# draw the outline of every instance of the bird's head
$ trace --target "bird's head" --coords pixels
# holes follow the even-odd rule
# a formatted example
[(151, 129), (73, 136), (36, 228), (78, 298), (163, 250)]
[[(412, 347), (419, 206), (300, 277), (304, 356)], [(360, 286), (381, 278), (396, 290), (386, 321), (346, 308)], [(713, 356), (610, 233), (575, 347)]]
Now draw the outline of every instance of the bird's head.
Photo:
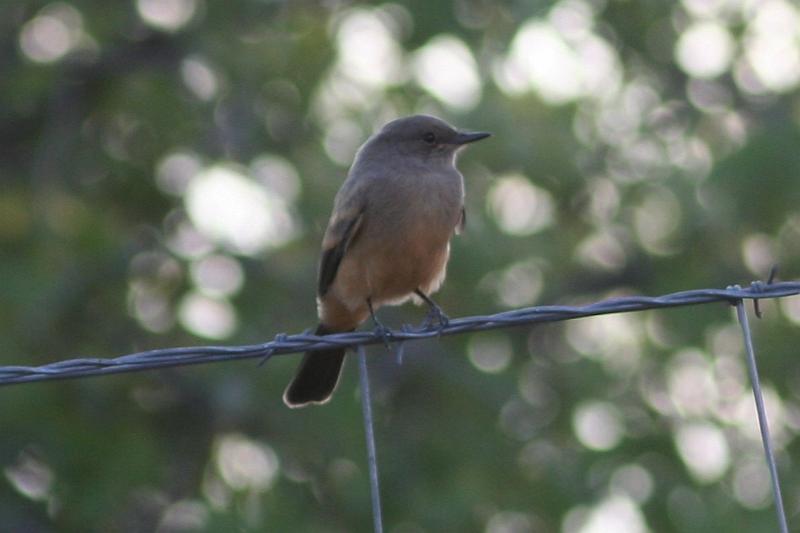
[(373, 138), (374, 142), (382, 148), (394, 150), (408, 157), (418, 157), (423, 159), (442, 158), (451, 161), (456, 152), (465, 145), (488, 137), (491, 133), (483, 132), (470, 132), (457, 130), (446, 122), (436, 117), (427, 115), (414, 115), (394, 120), (386, 124)]

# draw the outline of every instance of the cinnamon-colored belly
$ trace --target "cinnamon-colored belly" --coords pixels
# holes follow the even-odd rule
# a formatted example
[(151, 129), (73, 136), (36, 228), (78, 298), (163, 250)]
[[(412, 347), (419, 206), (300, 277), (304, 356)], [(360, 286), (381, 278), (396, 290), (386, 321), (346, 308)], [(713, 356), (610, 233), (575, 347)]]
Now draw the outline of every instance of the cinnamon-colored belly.
[(382, 241), (369, 238), (359, 239), (343, 258), (334, 281), (326, 294), (319, 302), (319, 312), (322, 322), (332, 328), (344, 330), (354, 328), (368, 317), (369, 313), (366, 301), (370, 298), (375, 309), (382, 305), (400, 304), (410, 298), (418, 288), (426, 294), (437, 291), (444, 279), (449, 252), (449, 234), (434, 235), (428, 228), (417, 231), (402, 231), (409, 238), (397, 238), (397, 233), (391, 239)]

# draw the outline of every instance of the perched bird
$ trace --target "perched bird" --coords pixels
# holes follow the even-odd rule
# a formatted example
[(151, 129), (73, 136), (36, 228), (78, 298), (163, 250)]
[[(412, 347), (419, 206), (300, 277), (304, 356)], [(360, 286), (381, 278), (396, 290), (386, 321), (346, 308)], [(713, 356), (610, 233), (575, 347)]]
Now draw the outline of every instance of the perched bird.
[[(430, 305), (430, 316), (444, 323), (447, 318), (428, 296), (439, 288), (445, 277), (451, 236), (462, 229), (465, 222), (463, 178), (455, 166), (456, 154), (463, 145), (488, 137), (489, 132), (460, 132), (439, 118), (425, 115), (414, 115), (389, 122), (361, 146), (345, 181), (336, 196), (332, 213), (323, 240), (318, 280), (317, 299), (320, 323), (316, 330), (317, 335), (352, 331), (370, 316), (379, 325), (373, 312), (383, 305), (398, 305), (411, 298)], [(284, 392), (284, 402), (290, 407), (324, 403), (330, 399), (338, 381), (346, 349), (336, 347), (306, 352), (295, 377)]]

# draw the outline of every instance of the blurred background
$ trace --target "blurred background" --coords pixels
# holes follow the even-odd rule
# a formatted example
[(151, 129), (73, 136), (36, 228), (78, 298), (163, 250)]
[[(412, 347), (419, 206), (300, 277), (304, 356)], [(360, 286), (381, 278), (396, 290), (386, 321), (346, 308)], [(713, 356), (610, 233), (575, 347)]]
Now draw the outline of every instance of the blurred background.
[[(436, 299), (453, 318), (540, 304), (577, 304), (625, 294), (654, 294), (762, 280), (775, 262), (784, 280), (800, 278), (800, 12), (789, 0), (704, 0), (623, 2), (614, 0), (397, 2), (393, 3), (167, 0), (2, 2), (0, 15), (0, 365), (37, 365), (75, 357), (108, 357), (157, 347), (257, 343), (315, 326), (316, 259), (332, 201), (357, 147), (380, 125), (398, 116), (425, 111), (462, 127), (495, 133), (459, 157), (467, 188), (467, 229), (454, 242), (448, 280)], [(711, 305), (594, 318), (407, 344), (402, 364), (378, 346), (370, 351), (386, 531), (393, 532), (524, 532), (773, 531), (777, 529), (738, 329), (729, 306)], [(0, 388), (0, 514), (5, 532), (201, 531), (362, 532), (372, 528), (355, 361), (349, 361), (336, 397), (327, 406), (290, 412), (280, 397), (300, 358), (286, 355), (260, 367), (249, 361)], [(767, 303), (754, 331), (790, 523), (800, 528), (800, 361), (796, 361), (800, 298)], [(409, 305), (379, 312), (392, 327), (421, 322), (426, 310)]]

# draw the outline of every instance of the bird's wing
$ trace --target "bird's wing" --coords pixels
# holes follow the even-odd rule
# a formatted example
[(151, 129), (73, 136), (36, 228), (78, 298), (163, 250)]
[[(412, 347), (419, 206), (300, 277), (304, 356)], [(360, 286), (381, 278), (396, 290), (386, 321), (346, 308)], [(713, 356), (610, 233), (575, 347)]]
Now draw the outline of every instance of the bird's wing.
[(352, 244), (357, 236), (363, 220), (364, 207), (361, 202), (355, 201), (356, 198), (363, 198), (363, 195), (348, 194), (341, 198), (337, 198), (336, 207), (329, 223), (323, 239), (318, 282), (318, 296), (324, 296), (335, 278), (342, 259), (347, 250)]

